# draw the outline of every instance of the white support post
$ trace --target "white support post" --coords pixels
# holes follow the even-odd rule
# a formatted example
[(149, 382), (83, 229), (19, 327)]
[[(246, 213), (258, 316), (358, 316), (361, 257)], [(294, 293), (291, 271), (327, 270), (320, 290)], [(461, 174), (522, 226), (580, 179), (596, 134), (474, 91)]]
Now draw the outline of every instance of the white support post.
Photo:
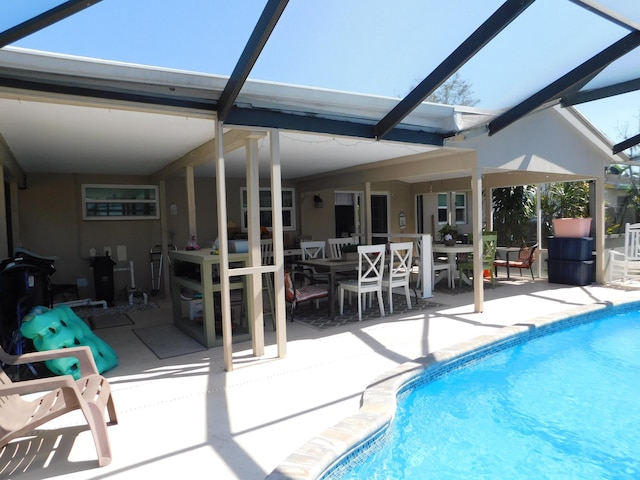
[(272, 129), (269, 133), (271, 165), (271, 185), (273, 213), (272, 219), (273, 225), (272, 229), (274, 264), (276, 267), (276, 272), (274, 272), (274, 283), (276, 336), (278, 355), (279, 359), (287, 356), (286, 331), (286, 308), (284, 282), (284, 244), (282, 216), (278, 213), (282, 211), (282, 195), (280, 153), (279, 131)]
[[(262, 261), (260, 243), (260, 215), (259, 192), (259, 173), (258, 142), (256, 138), (248, 138), (246, 142), (247, 218), (249, 249), (249, 267), (261, 267)], [(248, 314), (253, 353), (257, 356), (264, 356), (264, 319), (263, 312), (262, 279), (262, 273), (251, 273), (246, 280), (248, 303)]]
[[(217, 122), (216, 139), (216, 180), (217, 200), (218, 230), (220, 261), (219, 267), (220, 271), (221, 293), (221, 299), (223, 348), (224, 366), (226, 372), (233, 371), (231, 310), (230, 295), (229, 260), (227, 225), (226, 180), (224, 153), (224, 143), (223, 141), (224, 127), (222, 122)], [(204, 302), (213, 301), (213, 298), (203, 298)]]
[(473, 224), (474, 254), (473, 269), (474, 303), (474, 310), (477, 314), (483, 311), (484, 293), (483, 285), (482, 238), (482, 217), (481, 213), (482, 207), (482, 177), (477, 167), (472, 168), (471, 187)]
[[(433, 253), (432, 248), (432, 236), (429, 234), (425, 234), (420, 236), (421, 248), (420, 250), (421, 254), (419, 259), (420, 271), (419, 273), (422, 277), (421, 281), (422, 289), (422, 298), (429, 298), (433, 297), (432, 272)], [(449, 274), (453, 276), (453, 273)]]

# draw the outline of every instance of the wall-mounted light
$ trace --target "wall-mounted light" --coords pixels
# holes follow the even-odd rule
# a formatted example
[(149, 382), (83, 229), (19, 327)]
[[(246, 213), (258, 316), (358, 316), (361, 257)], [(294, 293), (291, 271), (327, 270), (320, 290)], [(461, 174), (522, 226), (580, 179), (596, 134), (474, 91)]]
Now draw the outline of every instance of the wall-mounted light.
[(176, 203), (174, 202), (172, 202), (169, 206), (169, 214), (172, 215), (177, 215), (178, 213), (178, 208)]
[(322, 198), (318, 195), (315, 195), (314, 198), (314, 204), (315, 208), (323, 208), (323, 202)]

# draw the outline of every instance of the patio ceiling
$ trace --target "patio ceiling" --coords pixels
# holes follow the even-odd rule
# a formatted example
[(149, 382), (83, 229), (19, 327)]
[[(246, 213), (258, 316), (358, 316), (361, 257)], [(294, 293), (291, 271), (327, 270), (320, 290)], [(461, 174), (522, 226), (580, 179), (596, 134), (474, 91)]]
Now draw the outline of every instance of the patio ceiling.
[[(546, 65), (538, 65), (539, 78), (522, 79), (528, 94), (519, 94), (518, 101), (492, 109), (457, 109), (425, 103), (426, 98), (448, 79), (477, 59), (503, 31), (518, 34), (523, 24), (517, 22), (534, 4), (551, 16), (550, 5), (541, 0), (507, 0), (496, 8), (402, 99), (345, 94), (342, 106), (338, 101), (341, 94), (323, 89), (299, 89), (299, 97), (284, 103), (279, 92), (296, 93), (296, 88), (248, 79), (286, 12), (301, 6), (285, 0), (267, 0), (243, 48), (234, 67), (228, 75), (198, 75), (185, 72), (134, 68), (130, 65), (84, 60), (90, 70), (81, 74), (64, 74), (64, 66), (75, 63), (73, 58), (50, 58), (54, 66), (30, 70), (26, 63), (17, 68), (11, 62), (14, 54), (20, 58), (20, 50), (1, 48), (0, 52), (0, 148), (3, 143), (26, 173), (44, 171), (133, 174), (150, 175), (212, 139), (214, 116), (232, 126), (282, 128), (281, 150), (284, 176), (294, 178), (440, 148), (446, 139), (474, 127), (494, 135), (531, 112), (555, 105), (576, 105), (637, 91), (640, 84), (636, 48), (640, 43), (639, 18), (629, 18), (624, 3), (616, 1), (566, 0), (580, 11), (597, 17), (615, 29), (599, 41), (586, 46), (582, 56), (552, 59), (564, 69), (551, 78)], [(98, 1), (30, 1), (28, 6), (2, 6), (4, 21), (0, 25), (0, 48), (10, 45), (100, 2)], [(640, 134), (612, 146), (615, 154), (640, 142)], [(141, 83), (121, 74), (136, 70), (150, 77)], [(630, 71), (616, 68), (619, 60), (627, 58), (635, 65)], [(213, 176), (212, 166), (199, 166), (196, 174)], [(236, 162), (238, 168), (229, 175), (242, 175), (244, 162)], [(360, 98), (362, 105), (348, 104)], [(112, 68), (113, 78), (104, 75)], [(63, 70), (56, 71), (56, 62)]]

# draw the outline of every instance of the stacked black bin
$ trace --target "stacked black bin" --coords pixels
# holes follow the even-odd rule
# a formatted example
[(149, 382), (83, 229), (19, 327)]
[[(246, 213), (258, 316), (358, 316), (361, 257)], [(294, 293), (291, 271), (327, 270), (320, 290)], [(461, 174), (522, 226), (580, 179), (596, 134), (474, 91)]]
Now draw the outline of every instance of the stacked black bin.
[(555, 283), (573, 285), (587, 285), (592, 283), (593, 273), (593, 237), (570, 238), (558, 237), (548, 237), (548, 257), (547, 261), (548, 269), (548, 279), (550, 283)]

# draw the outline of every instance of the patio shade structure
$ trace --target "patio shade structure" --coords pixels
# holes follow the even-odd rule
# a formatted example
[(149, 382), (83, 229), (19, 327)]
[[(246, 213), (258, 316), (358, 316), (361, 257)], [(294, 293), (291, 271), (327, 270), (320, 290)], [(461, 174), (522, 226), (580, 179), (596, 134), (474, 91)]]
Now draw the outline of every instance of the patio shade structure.
[[(467, 67), (502, 34), (518, 30), (528, 11), (545, 4), (542, 0), (507, 0), (487, 15), (486, 19), (440, 62), (403, 98), (396, 100), (382, 99), (365, 115), (340, 110), (340, 105), (324, 104), (322, 92), (318, 93), (319, 100), (306, 102), (302, 99), (288, 103), (275, 104), (270, 96), (261, 94), (265, 87), (250, 76), (288, 12), (298, 6), (295, 2), (267, 0), (230, 74), (210, 79), (207, 88), (194, 82), (163, 89), (153, 82), (144, 83), (129, 81), (125, 78), (80, 80), (63, 72), (24, 72), (0, 61), (0, 88), (85, 98), (158, 108), (189, 110), (216, 120), (216, 137), (209, 146), (216, 158), (219, 222), (226, 218), (224, 199), (224, 156), (228, 151), (225, 127), (239, 127), (264, 131), (288, 130), (394, 142), (434, 148), (442, 147), (446, 141), (478, 131), (495, 135), (534, 112), (557, 105), (569, 106), (636, 91), (640, 80), (613, 75), (614, 80), (601, 79), (601, 75), (610, 71), (617, 61), (634, 54), (640, 39), (637, 23), (615, 10), (587, 0), (570, 2), (578, 9), (614, 25), (617, 30), (615, 40), (600, 48), (605, 39), (593, 46), (586, 60), (567, 59), (558, 75), (544, 86), (547, 75), (532, 80), (527, 92), (518, 101), (481, 114), (450, 110), (457, 122), (434, 122), (420, 118), (420, 111), (427, 108), (434, 112), (440, 107), (424, 105), (425, 100), (453, 75)], [(9, 20), (0, 25), (0, 46), (10, 53), (14, 44), (38, 31), (76, 14), (99, 6), (101, 2), (51, 1), (41, 12), (22, 5), (2, 6)], [(273, 151), (271, 170), (276, 193), (280, 179), (277, 135), (269, 134), (270, 146)], [(479, 172), (472, 172), (474, 219), (481, 216), (477, 206), (481, 199)], [(16, 181), (23, 182), (25, 175), (17, 161), (5, 162)], [(247, 157), (255, 156), (256, 142), (250, 136), (239, 141), (247, 150)], [(633, 146), (640, 138), (635, 136), (614, 146), (613, 152)], [(282, 264), (282, 245), (274, 244), (275, 265)], [(248, 231), (253, 246), (257, 241), (255, 225)], [(5, 145), (6, 157), (12, 160), (10, 150), (0, 137), (0, 146)], [(188, 166), (185, 174), (192, 180), (194, 167)], [(221, 237), (222, 255), (226, 255), (226, 241)], [(228, 312), (228, 300), (223, 297), (223, 311)], [(230, 273), (222, 267), (223, 283)], [(224, 323), (223, 330), (230, 331), (230, 324)], [(482, 296), (475, 306), (481, 310)], [(219, 231), (225, 232), (224, 224), (220, 222)], [(230, 356), (225, 367), (231, 369)]]

